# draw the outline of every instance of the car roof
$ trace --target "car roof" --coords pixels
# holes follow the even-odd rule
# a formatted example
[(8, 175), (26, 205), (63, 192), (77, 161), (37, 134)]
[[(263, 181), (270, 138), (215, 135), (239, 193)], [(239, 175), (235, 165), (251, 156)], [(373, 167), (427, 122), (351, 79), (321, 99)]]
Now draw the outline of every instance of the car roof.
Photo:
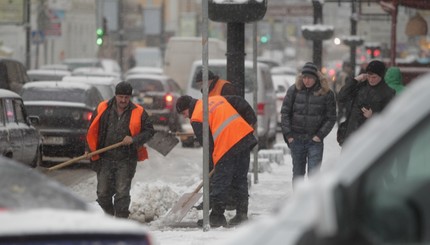
[[(208, 64), (211, 65), (225, 65), (227, 64), (227, 60), (225, 59), (208, 59)], [(244, 63), (246, 67), (252, 67), (253, 65), (253, 61), (249, 60), (245, 60)], [(265, 67), (269, 68), (270, 67), (266, 64), (257, 61), (257, 66)], [(195, 60), (193, 63), (193, 65), (202, 65), (202, 60)]]
[(165, 81), (171, 78), (165, 75), (149, 74), (133, 74), (128, 76), (127, 76), (126, 80), (135, 79), (151, 79), (156, 80)]
[(113, 77), (105, 76), (67, 76), (63, 77), (62, 81), (67, 82), (81, 82), (91, 84), (103, 84), (116, 85), (119, 81), (119, 79)]
[(4, 89), (0, 89), (0, 97), (3, 98), (21, 98), (18, 94), (10, 90)]
[(26, 88), (77, 88), (85, 90), (91, 89), (90, 88), (93, 86), (85, 83), (77, 83), (61, 81), (38, 81), (36, 82), (29, 82), (23, 85), (23, 89)]
[(31, 69), (33, 70), (28, 70), (27, 73), (29, 75), (48, 75), (69, 75), (71, 74), (70, 71), (65, 70), (47, 69)]

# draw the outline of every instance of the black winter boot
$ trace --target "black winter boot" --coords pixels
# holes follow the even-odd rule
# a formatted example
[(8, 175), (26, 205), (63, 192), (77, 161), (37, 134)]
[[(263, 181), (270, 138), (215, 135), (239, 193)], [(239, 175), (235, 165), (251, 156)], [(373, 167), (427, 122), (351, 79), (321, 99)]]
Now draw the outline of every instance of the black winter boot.
[(236, 215), (228, 222), (229, 226), (235, 226), (240, 224), (243, 222), (247, 221), (248, 219), (247, 212), (248, 214), (248, 202), (243, 202), (245, 203), (241, 203), (237, 206)]
[[(222, 226), (227, 226), (227, 222), (225, 217), (224, 214), (225, 208), (221, 207), (224, 205), (214, 205), (214, 206), (209, 216), (209, 222), (210, 226), (214, 228)], [(203, 220), (201, 219), (197, 221), (197, 225), (201, 227), (202, 225), (203, 227)]]

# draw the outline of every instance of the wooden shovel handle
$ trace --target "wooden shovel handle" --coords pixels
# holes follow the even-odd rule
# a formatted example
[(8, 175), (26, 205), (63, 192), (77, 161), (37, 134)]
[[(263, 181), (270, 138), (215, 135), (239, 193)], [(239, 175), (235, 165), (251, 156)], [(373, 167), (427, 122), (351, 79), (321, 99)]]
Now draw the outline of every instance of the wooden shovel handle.
[(48, 168), (49, 171), (56, 170), (65, 167), (81, 160), (84, 160), (95, 155), (99, 154), (118, 147), (124, 144), (123, 143), (122, 141), (115, 144), (108, 146), (86, 154), (80, 156), (69, 160), (65, 162), (59, 164), (50, 168)]
[[(198, 193), (203, 186), (203, 181), (201, 181), (201, 182), (197, 187), (192, 193), (188, 199), (183, 203), (182, 207), (189, 202), (196, 193)], [(209, 178), (213, 175), (215, 168), (213, 168), (210, 172), (208, 176), (209, 176)]]

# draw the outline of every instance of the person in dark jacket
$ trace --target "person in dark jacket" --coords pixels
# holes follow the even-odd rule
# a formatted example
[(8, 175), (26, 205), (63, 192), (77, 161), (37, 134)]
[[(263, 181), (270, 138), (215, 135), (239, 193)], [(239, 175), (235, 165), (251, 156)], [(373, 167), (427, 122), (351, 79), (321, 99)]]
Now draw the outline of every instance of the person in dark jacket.
[(115, 217), (128, 218), (129, 214), (130, 196), (131, 181), (135, 174), (137, 161), (142, 161), (148, 158), (148, 154), (146, 149), (143, 145), (152, 138), (155, 132), (152, 123), (150, 122), (148, 113), (141, 106), (130, 102), (132, 91), (131, 85), (127, 82), (121, 82), (116, 85), (115, 97), (107, 101), (101, 102), (93, 113), (87, 135), (87, 153), (121, 142), (123, 145), (113, 149), (92, 157), (91, 160), (94, 164), (97, 175), (97, 201), (105, 213), (115, 216)]
[[(219, 76), (214, 74), (213, 72), (209, 70), (208, 73), (208, 96), (220, 95), (224, 96), (229, 95), (239, 95), (236, 88), (233, 84), (228, 81), (219, 78)], [(200, 70), (196, 75), (195, 79), (195, 83), (201, 88), (202, 88), (203, 80), (203, 70)]]
[(345, 141), (356, 131), (370, 118), (376, 113), (381, 112), (395, 95), (395, 90), (389, 87), (384, 80), (384, 77), (386, 70), (385, 64), (378, 60), (373, 60), (368, 65), (365, 73), (360, 74), (353, 79), (343, 87), (339, 93), (339, 100), (346, 103), (351, 103), (351, 106), (349, 116), (346, 120), (347, 124), (345, 134)]
[(319, 170), (322, 162), (324, 145), (323, 140), (331, 131), (336, 121), (336, 105), (334, 93), (329, 87), (327, 79), (321, 74), (313, 63), (307, 62), (302, 69), (301, 74), (298, 75), (294, 86), (289, 87), (281, 108), (281, 123), (282, 133), (285, 141), (291, 150), (291, 154), (293, 166), (293, 187), (296, 180), (303, 177), (306, 173), (306, 164), (308, 175)]
[[(213, 96), (208, 98), (209, 108), (209, 144), (210, 159), (214, 164), (214, 173), (211, 178), (210, 195), (210, 201), (212, 209), (210, 215), (210, 225), (213, 227), (226, 226), (227, 222), (224, 214), (228, 198), (233, 189), (236, 202), (236, 216), (229, 221), (229, 225), (237, 225), (248, 219), (247, 215), (248, 211), (248, 189), (247, 174), (249, 169), (250, 157), (250, 152), (257, 143), (253, 127), (257, 120), (255, 113), (251, 106), (241, 96)], [(176, 107), (177, 112), (190, 119), (193, 131), (201, 145), (203, 142), (202, 130), (203, 124), (203, 104), (202, 100), (197, 100), (189, 96), (181, 96), (177, 101)], [(203, 221), (199, 220), (197, 224), (201, 225)]]

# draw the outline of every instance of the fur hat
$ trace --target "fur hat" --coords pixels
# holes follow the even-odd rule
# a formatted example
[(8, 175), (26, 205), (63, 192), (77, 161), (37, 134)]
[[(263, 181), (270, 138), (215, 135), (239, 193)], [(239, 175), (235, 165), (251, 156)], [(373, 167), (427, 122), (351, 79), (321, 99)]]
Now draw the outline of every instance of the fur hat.
[(367, 65), (366, 69), (366, 73), (373, 73), (378, 75), (379, 77), (384, 78), (386, 70), (385, 64), (382, 62), (377, 60), (373, 60)]
[(132, 87), (129, 82), (122, 81), (116, 85), (115, 91), (115, 95), (132, 95)]
[(191, 102), (195, 100), (195, 99), (190, 96), (186, 95), (183, 95), (177, 99), (176, 106), (176, 110), (179, 114), (180, 113), (185, 110), (190, 108), (190, 106)]
[(318, 70), (317, 66), (313, 63), (312, 62), (308, 62), (303, 66), (302, 71), (302, 75), (309, 74), (307, 75), (311, 75), (315, 77), (315, 79), (318, 79)]

